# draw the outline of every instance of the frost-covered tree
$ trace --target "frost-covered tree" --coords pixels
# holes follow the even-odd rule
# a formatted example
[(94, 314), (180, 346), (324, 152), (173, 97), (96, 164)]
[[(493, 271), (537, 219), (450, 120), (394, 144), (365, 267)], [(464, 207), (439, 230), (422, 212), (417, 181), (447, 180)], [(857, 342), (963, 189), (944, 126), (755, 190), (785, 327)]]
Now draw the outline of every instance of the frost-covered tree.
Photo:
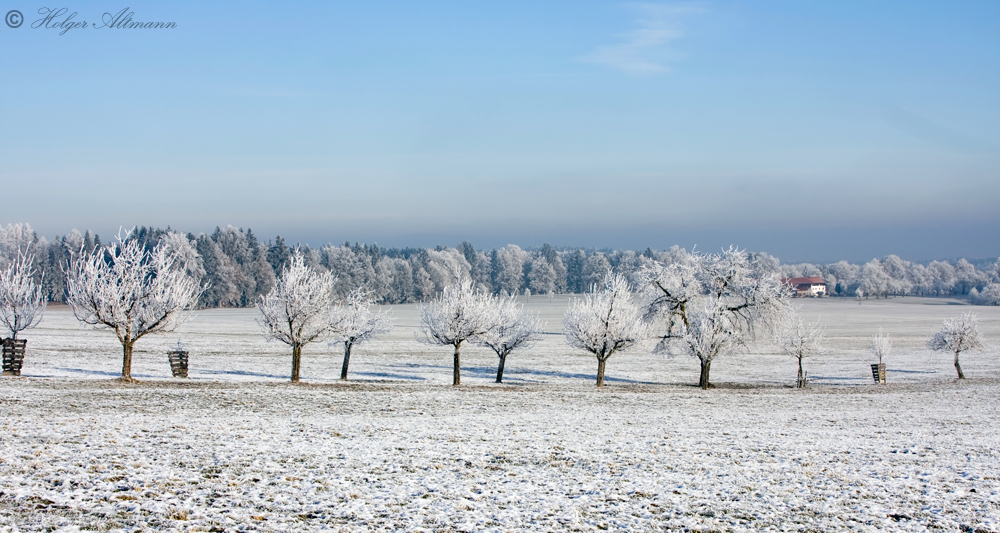
[(888, 255), (880, 261), (881, 266), (887, 277), (887, 293), (895, 295), (904, 296), (912, 292), (913, 284), (909, 277), (910, 263), (901, 259), (895, 255)]
[(704, 389), (711, 388), (709, 380), (711, 365), (722, 353), (733, 352), (746, 348), (750, 339), (740, 331), (727, 315), (726, 306), (722, 301), (705, 300), (699, 302), (700, 307), (695, 307), (690, 310), (686, 322), (678, 326), (678, 342), (671, 345), (680, 345), (680, 351), (698, 359), (700, 364), (699, 386)]
[(582, 298), (572, 300), (570, 306), (563, 319), (563, 328), (567, 343), (571, 346), (594, 354), (598, 360), (597, 379), (597, 387), (603, 387), (606, 362), (614, 353), (628, 349), (640, 343), (647, 336), (647, 329), (642, 319), (641, 312), (633, 301), (633, 292), (629, 283), (623, 276), (608, 271), (601, 286), (595, 285), (591, 291)]
[(587, 258), (583, 266), (583, 278), (584, 288), (588, 288), (602, 284), (608, 272), (612, 270), (611, 265), (606, 255), (601, 252), (596, 252)]
[(206, 274), (203, 261), (198, 253), (195, 239), (191, 236), (182, 233), (171, 231), (167, 231), (160, 237), (159, 242), (165, 249), (166, 253), (173, 255), (175, 258), (175, 264), (181, 269), (196, 282), (200, 282)]
[(955, 291), (962, 295), (966, 294), (982, 280), (983, 276), (976, 270), (974, 266), (963, 258), (956, 262), (955, 269), (956, 282)]
[(890, 290), (890, 279), (878, 259), (873, 259), (864, 265), (862, 272), (861, 286), (867, 298), (873, 296), (877, 299), (883, 297), (887, 298)]
[(777, 343), (782, 352), (795, 358), (798, 364), (798, 370), (796, 388), (804, 388), (806, 384), (803, 366), (803, 360), (807, 357), (821, 353), (824, 349), (822, 344), (824, 333), (823, 328), (819, 321), (811, 324), (806, 324), (797, 312), (790, 312), (778, 332)]
[(839, 261), (839, 262), (827, 265), (826, 269), (833, 279), (837, 280), (836, 290), (838, 294), (845, 295), (849, 295), (852, 287), (857, 284), (857, 280), (861, 269), (856, 265), (851, 264), (846, 261)]
[(536, 340), (539, 333), (539, 322), (538, 315), (525, 313), (522, 305), (517, 302), (516, 297), (499, 295), (490, 297), (487, 303), (487, 312), (485, 317), (486, 325), (482, 334), (477, 337), (476, 341), (481, 345), (489, 348), (495, 352), (499, 358), (496, 383), (502, 383), (502, 379), (507, 356), (515, 350), (526, 348)]
[(200, 304), (205, 307), (224, 307), (237, 306), (239, 301), (239, 292), (234, 282), (237, 272), (235, 264), (219, 250), (218, 245), (207, 235), (202, 234), (196, 238), (196, 248), (206, 273), (203, 279), (207, 286), (206, 290), (200, 299)]
[(453, 368), (453, 385), (457, 386), (461, 384), (460, 356), (463, 343), (474, 340), (486, 333), (488, 325), (489, 295), (475, 288), (471, 280), (465, 280), (458, 284), (446, 287), (439, 298), (418, 308), (421, 321), (420, 331), (415, 338), (421, 343), (454, 347)]
[(130, 233), (103, 248), (88, 252), (84, 248), (70, 264), (67, 274), (67, 299), (77, 319), (89, 325), (114, 331), (123, 347), (122, 381), (132, 381), (131, 371), (134, 343), (148, 334), (172, 331), (183, 322), (186, 316), (183, 312), (192, 308), (204, 289), (177, 264), (176, 256), (161, 244), (148, 251)]
[(524, 266), (530, 256), (515, 244), (510, 245), (495, 251), (492, 268), (493, 272), (493, 278), (494, 292), (508, 295), (520, 293), (524, 283)]
[(361, 287), (367, 287), (371, 285), (375, 275), (375, 270), (368, 257), (357, 253), (350, 246), (324, 246), (322, 250), (322, 264), (332, 272), (336, 279), (335, 292), (340, 297), (347, 297), (352, 291)]
[(824, 275), (818, 266), (810, 263), (803, 263), (799, 264), (787, 264), (778, 266), (779, 271), (784, 278), (805, 277), (819, 277)]
[(886, 358), (891, 354), (892, 348), (892, 343), (888, 335), (883, 335), (881, 327), (879, 328), (878, 333), (871, 339), (870, 350), (872, 354), (876, 359), (878, 364), (883, 364), (885, 358)]
[(953, 291), (957, 280), (954, 267), (948, 263), (943, 261), (932, 261), (927, 267), (928, 274), (934, 294), (939, 296), (949, 294)]
[[(224, 228), (217, 228), (210, 240), (214, 243), (222, 271), (219, 273), (220, 281), (232, 287), (233, 291), (230, 301), (216, 304), (226, 306), (251, 307), (260, 296), (267, 293), (273, 288), (275, 281), (274, 271), (267, 261), (266, 253), (251, 230), (228, 226)], [(208, 270), (208, 258), (199, 246), (199, 253), (205, 258), (206, 270)], [(217, 280), (210, 278), (213, 288)], [(303, 256), (307, 255), (304, 249)], [(307, 257), (307, 263), (311, 259)]]
[(6, 268), (10, 263), (18, 260), (22, 251), (30, 249), (38, 241), (38, 237), (29, 224), (16, 223), (5, 226), (0, 226), (0, 268)]
[(472, 279), (475, 286), (487, 292), (492, 292), (491, 285), (491, 265), (490, 256), (483, 252), (475, 251), (473, 261), (470, 261)]
[(45, 308), (45, 300), (43, 296), (41, 283), (36, 284), (34, 278), (35, 270), (33, 266), (34, 256), (29, 253), (19, 253), (18, 258), (7, 265), (6, 269), (0, 270), (0, 319), (9, 331), (12, 339), (16, 339), (18, 332), (34, 327), (40, 322)]
[(384, 291), (382, 298), (382, 303), (405, 303), (414, 300), (414, 276), (410, 263), (404, 259), (400, 258), (382, 257), (375, 266), (376, 276), (375, 287)]
[[(317, 249), (311, 249), (307, 244), (302, 244), (297, 247), (302, 255), (305, 265), (310, 268), (317, 271), (325, 271), (327, 270), (322, 261), (321, 251)], [(336, 277), (336, 272), (333, 272), (334, 276)]]
[(634, 251), (628, 250), (617, 253), (615, 271), (624, 275), (627, 279), (632, 279), (640, 272), (644, 269), (653, 266), (655, 262), (651, 259), (643, 255), (637, 255)]
[(665, 251), (660, 251), (646, 250), (650, 253), (643, 253), (654, 260), (654, 262), (663, 265), (671, 265), (677, 263), (681, 263), (686, 264), (690, 262), (693, 252), (690, 255), (684, 248), (674, 245)]
[(257, 303), (261, 316), (257, 321), (266, 339), (283, 342), (292, 348), (291, 382), (298, 382), (300, 378), (301, 353), (304, 346), (318, 339), (329, 332), (333, 324), (335, 278), (331, 272), (318, 272), (305, 264), (302, 252), (297, 249), (293, 254), (287, 266), (271, 291), (265, 295), (261, 295)]
[(981, 305), (987, 305), (996, 306), (1000, 305), (1000, 283), (989, 283), (980, 291), (973, 292), (975, 289), (970, 290), (970, 299), (974, 304)]
[(555, 284), (554, 291), (560, 293), (565, 293), (567, 290), (567, 269), (558, 252), (550, 245), (546, 243), (542, 247), (539, 253), (549, 264), (552, 267), (555, 274)]
[(432, 299), (436, 293), (436, 288), (430, 275), (426, 269), (422, 266), (415, 266), (412, 270), (414, 293), (416, 300), (425, 301)]
[(333, 313), (331, 332), (331, 341), (342, 345), (344, 349), (344, 356), (340, 380), (347, 380), (349, 363), (353, 347), (390, 332), (392, 328), (391, 318), (385, 313), (380, 311), (375, 313), (371, 310), (374, 300), (369, 292), (360, 287), (349, 294), (344, 304), (336, 306)]
[(745, 348), (762, 330), (773, 331), (789, 310), (787, 285), (782, 284), (777, 270), (735, 247), (719, 254), (692, 253), (687, 258), (668, 265), (660, 264), (644, 269), (638, 276), (642, 288), (649, 298), (644, 318), (661, 328), (656, 352), (687, 353), (700, 360), (699, 387), (710, 388), (710, 365), (719, 354)]
[(536, 294), (545, 294), (556, 289), (556, 271), (544, 256), (534, 257), (531, 263), (530, 271), (528, 276), (529, 282), (528, 288)]
[(978, 325), (978, 319), (974, 313), (969, 312), (952, 319), (945, 320), (940, 330), (927, 343), (928, 347), (935, 351), (946, 351), (954, 354), (954, 364), (959, 379), (965, 379), (959, 360), (959, 356), (961, 352), (981, 350), (984, 345)]
[(913, 285), (912, 290), (912, 294), (925, 296), (933, 293), (933, 282), (930, 273), (926, 267), (918, 263), (909, 263), (908, 277), (911, 281)]
[(456, 284), (466, 279), (471, 279), (471, 269), (463, 254), (458, 249), (442, 248), (434, 250), (426, 250), (426, 260), (425, 267), (434, 285), (434, 293), (442, 291), (444, 287)]

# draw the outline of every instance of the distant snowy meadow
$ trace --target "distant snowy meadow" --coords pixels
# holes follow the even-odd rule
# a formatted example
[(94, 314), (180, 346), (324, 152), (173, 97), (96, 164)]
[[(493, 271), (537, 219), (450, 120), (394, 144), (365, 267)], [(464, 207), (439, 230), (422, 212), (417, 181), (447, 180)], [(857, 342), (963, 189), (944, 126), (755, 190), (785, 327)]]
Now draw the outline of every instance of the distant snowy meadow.
[[(286, 345), (265, 342), (248, 309), (204, 310), (174, 333), (146, 338), (136, 345), (133, 386), (110, 381), (119, 374), (121, 347), (113, 335), (81, 327), (67, 307), (50, 305), (40, 326), (27, 332), (28, 354), (21, 378), (0, 379), (0, 528), (7, 530), (336, 530), (351, 531), (666, 530), (1000, 530), (1000, 408), (1000, 365), (995, 344), (963, 360), (966, 382), (955, 381), (950, 357), (925, 348), (927, 338), (964, 307), (957, 300), (910, 298), (859, 302), (844, 299), (802, 300), (802, 316), (825, 322), (830, 353), (805, 360), (811, 386), (795, 390), (796, 361), (763, 342), (745, 354), (720, 357), (713, 368), (716, 390), (697, 390), (698, 364), (693, 358), (653, 355), (648, 345), (610, 357), (604, 391), (594, 388), (595, 358), (568, 347), (559, 332), (568, 297), (531, 297), (525, 307), (540, 314), (546, 334), (536, 346), (508, 359), (505, 385), (492, 384), (497, 356), (482, 347), (466, 351), (463, 387), (451, 387), (450, 350), (416, 343), (416, 306), (394, 305), (395, 330), (356, 350), (349, 383), (338, 383), (341, 348), (320, 343), (303, 350), (302, 385), (287, 384), (290, 358)], [(886, 386), (872, 385), (868, 342), (879, 326), (895, 341)], [(171, 379), (165, 354), (180, 339), (191, 353), (191, 379)], [(1000, 308), (978, 308), (986, 340), (1000, 339)]]

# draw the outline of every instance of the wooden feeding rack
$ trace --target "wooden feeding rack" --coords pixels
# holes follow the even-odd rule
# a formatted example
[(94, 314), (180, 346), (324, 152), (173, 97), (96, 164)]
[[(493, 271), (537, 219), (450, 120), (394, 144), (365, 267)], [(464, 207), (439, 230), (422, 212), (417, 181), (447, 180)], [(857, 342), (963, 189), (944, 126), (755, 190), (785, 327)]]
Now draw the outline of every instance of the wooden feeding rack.
[(170, 364), (173, 377), (178, 378), (188, 378), (188, 370), (189, 352), (182, 350), (173, 350), (168, 352), (168, 359)]
[(2, 375), (20, 376), (24, 358), (26, 343), (26, 339), (18, 339), (6, 338), (2, 340)]
[(886, 384), (886, 365), (883, 363), (879, 364), (871, 364), (871, 368), (874, 381), (877, 384)]

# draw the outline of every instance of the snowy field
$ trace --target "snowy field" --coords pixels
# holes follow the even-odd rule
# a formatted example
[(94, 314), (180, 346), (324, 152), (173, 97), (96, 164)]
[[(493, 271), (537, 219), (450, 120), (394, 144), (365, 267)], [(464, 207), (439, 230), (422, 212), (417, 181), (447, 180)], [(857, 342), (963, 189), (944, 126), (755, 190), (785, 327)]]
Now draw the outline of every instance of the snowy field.
[[(494, 384), (496, 356), (473, 347), (464, 351), (462, 388), (452, 388), (450, 350), (415, 343), (416, 308), (397, 305), (395, 333), (354, 351), (350, 383), (338, 383), (341, 349), (317, 343), (304, 350), (301, 386), (288, 384), (290, 350), (260, 338), (253, 310), (205, 310), (175, 334), (139, 340), (133, 374), (143, 383), (127, 386), (110, 380), (120, 374), (120, 346), (111, 333), (82, 328), (66, 307), (50, 306), (40, 327), (25, 333), (29, 348), (22, 378), (0, 379), (0, 531), (71, 530), (447, 531), (576, 530), (829, 531), (833, 530), (1000, 531), (1000, 308), (966, 307), (954, 300), (903, 298), (886, 301), (803, 300), (803, 315), (826, 323), (829, 353), (805, 363), (812, 381), (809, 390), (794, 390), (795, 361), (762, 344), (750, 353), (720, 358), (712, 367), (713, 391), (697, 390), (697, 361), (650, 354), (648, 348), (611, 357), (604, 391), (594, 388), (595, 359), (568, 349), (559, 333), (566, 298), (533, 297), (527, 307), (541, 313), (548, 333), (532, 350), (510, 356), (503, 385)], [(949, 356), (929, 352), (923, 345), (945, 319), (969, 310), (978, 311), (990, 350), (962, 356), (967, 381), (958, 383)], [(886, 386), (872, 385), (867, 344), (879, 326), (895, 341)], [(190, 380), (170, 379), (165, 352), (180, 339), (191, 353)]]

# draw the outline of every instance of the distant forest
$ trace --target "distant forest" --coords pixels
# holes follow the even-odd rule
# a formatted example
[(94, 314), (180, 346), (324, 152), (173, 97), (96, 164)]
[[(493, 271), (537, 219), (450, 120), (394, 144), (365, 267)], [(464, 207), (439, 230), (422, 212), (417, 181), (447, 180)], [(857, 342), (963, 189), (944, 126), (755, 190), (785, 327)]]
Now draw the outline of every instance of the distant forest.
[[(524, 249), (512, 244), (499, 249), (479, 250), (466, 241), (456, 247), (414, 248), (384, 248), (374, 245), (344, 243), (313, 248), (306, 245), (289, 245), (281, 236), (263, 242), (250, 230), (228, 226), (207, 234), (182, 233), (167, 229), (138, 227), (134, 236), (149, 249), (161, 243), (174, 249), (185, 270), (208, 287), (200, 300), (200, 307), (249, 307), (271, 289), (297, 247), (311, 267), (336, 273), (338, 293), (345, 295), (356, 287), (366, 287), (380, 303), (391, 304), (425, 301), (440, 293), (444, 287), (466, 276), (491, 293), (519, 294), (584, 293), (611, 269), (629, 276), (654, 262), (667, 263), (686, 260), (686, 250), (675, 246), (667, 250), (602, 250), (554, 247), (546, 244), (536, 249)], [(855, 297), (859, 291), (868, 299), (910, 295), (966, 297), (974, 303), (1000, 304), (1000, 261), (973, 264), (966, 260), (912, 263), (892, 254), (860, 265), (843, 261), (827, 264), (783, 264), (776, 258), (760, 251), (751, 254), (764, 268), (779, 272), (784, 277), (818, 276), (826, 280), (829, 296)], [(0, 228), (0, 267), (5, 267), (22, 249), (34, 254), (36, 271), (49, 302), (65, 302), (65, 269), (74, 254), (93, 251), (103, 244), (99, 235), (74, 230), (51, 241), (37, 235), (28, 224), (11, 224)]]

